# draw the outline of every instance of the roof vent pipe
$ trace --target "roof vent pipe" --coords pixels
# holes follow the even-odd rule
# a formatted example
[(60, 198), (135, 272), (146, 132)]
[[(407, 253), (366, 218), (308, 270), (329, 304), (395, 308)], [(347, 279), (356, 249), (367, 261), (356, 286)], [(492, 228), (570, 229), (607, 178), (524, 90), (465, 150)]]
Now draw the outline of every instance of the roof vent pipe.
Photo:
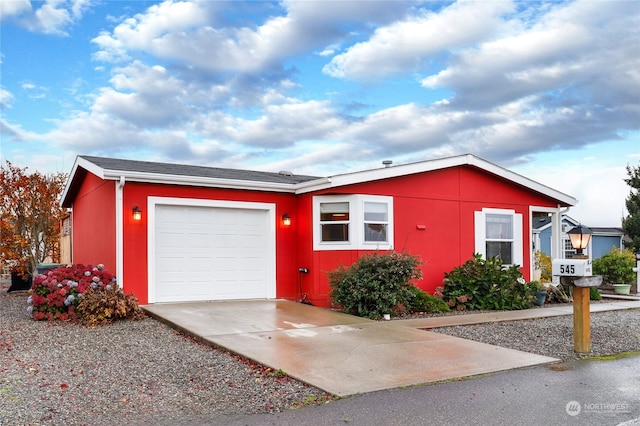
[(390, 168), (393, 163), (393, 161), (389, 160), (385, 160), (381, 163), (386, 167), (384, 168)]

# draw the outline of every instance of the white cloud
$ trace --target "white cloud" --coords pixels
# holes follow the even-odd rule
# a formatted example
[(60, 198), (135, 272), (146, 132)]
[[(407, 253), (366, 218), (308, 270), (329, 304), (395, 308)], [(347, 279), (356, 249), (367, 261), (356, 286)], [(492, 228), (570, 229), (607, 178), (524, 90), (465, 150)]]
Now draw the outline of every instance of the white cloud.
[(169, 127), (171, 123), (181, 119), (185, 113), (184, 106), (186, 101), (185, 83), (168, 74), (165, 68), (158, 66), (149, 67), (138, 62), (136, 62), (128, 66), (116, 69), (111, 80), (114, 88), (103, 88), (93, 104), (92, 110), (99, 114), (107, 114), (129, 122), (140, 128), (149, 127)]
[(238, 120), (237, 127), (234, 131), (234, 140), (247, 145), (253, 146), (276, 147), (280, 148), (293, 145), (308, 140), (328, 139), (344, 127), (345, 123), (337, 117), (336, 113), (327, 102), (310, 101), (305, 103), (295, 103), (280, 105), (271, 105), (266, 108), (263, 116), (254, 120)]
[(37, 2), (38, 8), (33, 9), (31, 2), (27, 0), (0, 0), (0, 19), (9, 18), (17, 18), (19, 24), (28, 29), (29, 31), (61, 36), (67, 36), (66, 28), (81, 19), (84, 13), (92, 4), (92, 0), (47, 0), (44, 2)]
[(31, 4), (29, 0), (0, 0), (0, 21), (16, 16), (19, 16), (23, 14), (31, 11)]
[(33, 11), (30, 3), (28, 8), (23, 4), (16, 13), (19, 18), (19, 23), (30, 31), (47, 34), (62, 36), (67, 36), (66, 28), (80, 20), (84, 12), (92, 6), (91, 0), (46, 0), (44, 3), (38, 2), (39, 7)]
[(562, 152), (558, 152), (557, 156), (565, 158), (560, 165), (556, 162), (538, 160), (536, 165), (527, 165), (514, 169), (532, 179), (576, 198), (578, 202), (567, 214), (574, 219), (579, 221), (587, 226), (598, 227), (621, 227), (621, 218), (626, 215), (625, 200), (631, 188), (625, 184), (624, 180), (627, 176), (624, 161), (619, 161), (616, 166), (610, 162), (603, 162), (601, 158), (587, 158), (574, 154), (570, 156)]
[(11, 108), (13, 103), (14, 97), (12, 93), (4, 88), (5, 87), (0, 87), (0, 110)]
[(370, 79), (392, 75), (403, 74), (428, 67), (432, 58), (444, 51), (461, 47), (493, 36), (504, 24), (499, 18), (502, 14), (509, 12), (513, 7), (510, 2), (499, 1), (489, 2), (457, 2), (437, 13), (431, 12), (424, 12), (416, 16), (410, 16), (405, 19), (377, 29), (369, 40), (353, 45), (344, 53), (337, 56), (324, 68), (324, 72), (335, 77), (355, 79)]
[(369, 22), (387, 22), (405, 11), (407, 6), (406, 2), (394, 2), (394, 8), (383, 2), (333, 2), (329, 8), (325, 2), (283, 2), (284, 9), (253, 25), (244, 24), (237, 26), (218, 18), (231, 5), (221, 2), (176, 2), (166, 1), (148, 8), (145, 12), (124, 20), (111, 33), (103, 32), (92, 40), (100, 49), (95, 56), (96, 60), (111, 61), (127, 60), (137, 52), (146, 52), (163, 59), (177, 60), (202, 69), (218, 72), (230, 71), (248, 73), (277, 69), (285, 58), (313, 49), (324, 48), (342, 40), (349, 33), (343, 27), (346, 22), (355, 25), (362, 20)]
[(109, 152), (113, 155), (124, 152), (129, 149), (134, 150), (139, 147), (144, 147), (150, 144), (153, 134), (137, 127), (126, 121), (105, 114), (78, 112), (71, 118), (59, 122), (54, 130), (43, 135), (41, 139), (56, 141), (62, 148), (77, 152), (88, 152), (105, 153)]
[(539, 20), (529, 26), (525, 21), (515, 26), (516, 32), (485, 42), (476, 47), (468, 47), (455, 52), (450, 61), (450, 65), (437, 73), (422, 79), (422, 85), (427, 88), (438, 88), (445, 87), (456, 93), (451, 103), (459, 108), (470, 107), (484, 107), (511, 101), (534, 94), (543, 94), (585, 104), (584, 100), (590, 97), (599, 98), (604, 94), (614, 93), (621, 97), (611, 96), (609, 100), (602, 98), (606, 103), (619, 104), (629, 98), (628, 88), (640, 84), (640, 76), (637, 72), (640, 61), (636, 47), (638, 35), (628, 29), (634, 27), (638, 20), (638, 10), (630, 2), (616, 2), (616, 8), (611, 8), (608, 2), (576, 2), (557, 5)]

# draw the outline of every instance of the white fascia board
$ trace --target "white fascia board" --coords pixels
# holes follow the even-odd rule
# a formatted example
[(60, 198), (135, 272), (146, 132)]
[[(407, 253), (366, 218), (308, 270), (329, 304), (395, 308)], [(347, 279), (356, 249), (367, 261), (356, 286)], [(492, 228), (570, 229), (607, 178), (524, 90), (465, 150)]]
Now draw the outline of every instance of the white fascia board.
[(153, 173), (132, 172), (130, 171), (125, 172), (116, 170), (104, 170), (104, 179), (118, 180), (122, 174), (126, 177), (127, 182), (135, 182), (193, 186), (248, 190), (280, 192), (291, 193), (295, 193), (295, 186), (290, 184), (253, 181), (224, 179), (177, 175), (169, 175)]
[(301, 194), (320, 190), (330, 188), (335, 185), (332, 185), (332, 178), (322, 178), (310, 181), (301, 183), (295, 185), (295, 194)]
[(77, 156), (71, 171), (68, 177), (63, 191), (60, 200), (61, 205), (66, 199), (72, 183), (77, 172), (78, 168), (82, 168), (99, 177), (104, 179), (104, 170), (98, 166), (84, 159), (79, 156)]
[(468, 155), (469, 161), (467, 164), (475, 166), (513, 182), (526, 187), (570, 206), (575, 206), (578, 201), (577, 199), (540, 183), (527, 178), (509, 170), (479, 158), (472, 155)]

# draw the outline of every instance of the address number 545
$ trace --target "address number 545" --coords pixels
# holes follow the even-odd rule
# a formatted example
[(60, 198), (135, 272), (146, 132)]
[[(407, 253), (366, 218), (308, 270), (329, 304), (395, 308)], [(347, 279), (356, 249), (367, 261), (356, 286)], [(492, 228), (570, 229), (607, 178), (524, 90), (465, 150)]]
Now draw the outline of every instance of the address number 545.
[(561, 264), (560, 267), (560, 273), (570, 275), (575, 274), (575, 265), (565, 265)]

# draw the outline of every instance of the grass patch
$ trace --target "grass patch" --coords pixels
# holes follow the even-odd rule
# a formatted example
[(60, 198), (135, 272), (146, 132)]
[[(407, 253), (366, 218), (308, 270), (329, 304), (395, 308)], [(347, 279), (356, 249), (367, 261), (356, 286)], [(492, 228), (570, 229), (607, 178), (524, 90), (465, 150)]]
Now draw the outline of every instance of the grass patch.
[(631, 351), (629, 352), (624, 352), (616, 354), (600, 356), (590, 357), (592, 358), (586, 358), (586, 360), (593, 361), (607, 361), (614, 360), (636, 356), (640, 355), (640, 352), (636, 351)]

